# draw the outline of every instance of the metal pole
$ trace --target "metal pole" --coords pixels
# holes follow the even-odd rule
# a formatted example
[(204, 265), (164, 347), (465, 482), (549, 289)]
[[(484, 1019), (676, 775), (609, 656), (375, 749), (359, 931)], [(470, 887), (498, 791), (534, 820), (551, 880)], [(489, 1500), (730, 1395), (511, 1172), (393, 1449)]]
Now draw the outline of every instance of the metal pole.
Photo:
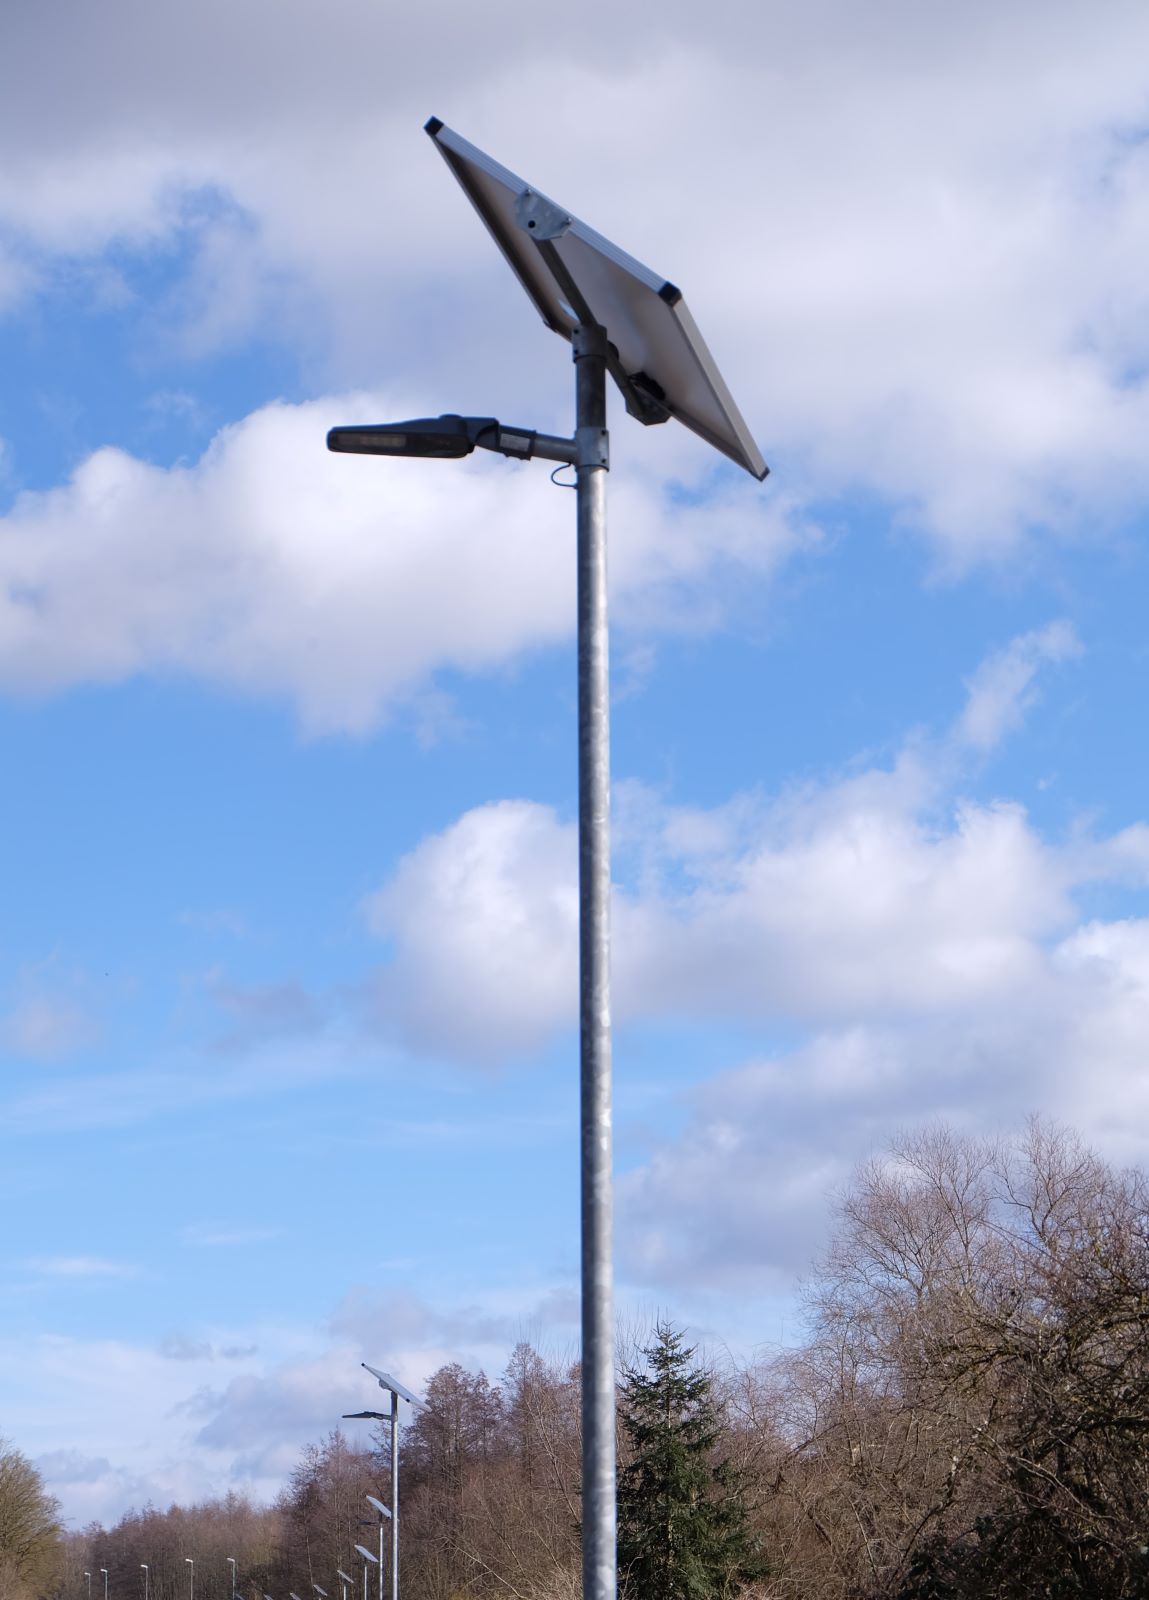
[(606, 333), (600, 326), (585, 323), (575, 330), (578, 568), (577, 633), (578, 647), (581, 1165), (583, 1600), (616, 1600), (616, 1479), (612, 1235), (613, 1225), (610, 976), (609, 689), (606, 548), (606, 476), (608, 464), (606, 422)]
[[(391, 1511), (390, 1526), (391, 1556), (391, 1600), (399, 1600), (399, 1476), (398, 1431), (399, 1397), (393, 1390), (391, 1396)], [(384, 1571), (383, 1562), (383, 1518), (380, 1522), (380, 1548), (379, 1571), (380, 1600), (383, 1600)]]

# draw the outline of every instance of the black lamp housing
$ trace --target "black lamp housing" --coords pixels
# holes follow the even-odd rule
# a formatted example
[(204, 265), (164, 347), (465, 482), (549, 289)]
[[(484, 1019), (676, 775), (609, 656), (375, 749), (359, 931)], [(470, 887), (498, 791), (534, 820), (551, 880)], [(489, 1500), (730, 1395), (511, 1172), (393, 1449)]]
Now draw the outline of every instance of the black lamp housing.
[(495, 418), (467, 418), (454, 414), (446, 414), (436, 418), (415, 419), (387, 424), (334, 427), (327, 434), (327, 448), (334, 452), (394, 456), (444, 458), (460, 458), (471, 454), (481, 433), (498, 429)]

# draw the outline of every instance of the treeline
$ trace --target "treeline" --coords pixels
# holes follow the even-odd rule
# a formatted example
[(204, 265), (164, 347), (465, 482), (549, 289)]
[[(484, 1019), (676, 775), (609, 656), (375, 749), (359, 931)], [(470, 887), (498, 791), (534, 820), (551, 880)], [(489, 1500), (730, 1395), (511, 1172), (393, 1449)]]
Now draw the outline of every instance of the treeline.
[[(1143, 1600), (1149, 1595), (1149, 1193), (1141, 1171), (1115, 1171), (1067, 1133), (1036, 1124), (1011, 1144), (961, 1137), (941, 1128), (903, 1138), (862, 1170), (840, 1202), (833, 1241), (806, 1288), (807, 1338), (746, 1367), (704, 1362), (666, 1322), (624, 1356), (620, 1376), (620, 1584), (625, 1600), (706, 1600), (742, 1595), (774, 1600), (1003, 1600), (1034, 1596)], [(437, 1371), (402, 1439), (402, 1583), (405, 1600), (573, 1600), (579, 1591), (579, 1372), (521, 1344), (497, 1383), (453, 1365)], [(29, 1591), (62, 1600), (88, 1600), (80, 1573), (108, 1567), (111, 1600), (143, 1595), (141, 1563), (149, 1563), (154, 1600), (185, 1600), (188, 1553), (196, 1556), (196, 1600), (226, 1600), (235, 1556), (243, 1597), (340, 1594), (337, 1567), (362, 1582), (356, 1543), (373, 1549), (377, 1533), (363, 1495), (389, 1496), (384, 1442), (354, 1450), (338, 1432), (306, 1452), (276, 1506), (258, 1511), (235, 1497), (196, 1508), (134, 1513), (111, 1530), (91, 1529), (66, 1541), (54, 1585)]]

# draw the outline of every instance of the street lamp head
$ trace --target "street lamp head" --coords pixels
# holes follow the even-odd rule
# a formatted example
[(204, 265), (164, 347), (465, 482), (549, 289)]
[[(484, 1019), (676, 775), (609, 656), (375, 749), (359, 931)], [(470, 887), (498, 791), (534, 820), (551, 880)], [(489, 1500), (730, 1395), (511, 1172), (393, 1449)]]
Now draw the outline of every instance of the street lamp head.
[(390, 1423), (392, 1419), (390, 1414), (367, 1410), (354, 1413), (342, 1414), (343, 1420), (375, 1420)]
[(354, 1548), (358, 1554), (360, 1554), (366, 1562), (378, 1565), (378, 1559), (373, 1553), (361, 1545), (356, 1544)]
[(498, 427), (493, 418), (465, 418), (455, 414), (446, 414), (437, 418), (412, 419), (391, 424), (335, 427), (327, 435), (327, 448), (334, 452), (409, 457), (459, 458), (469, 455), (474, 450), (478, 434)]
[(383, 1517), (389, 1519), (391, 1518), (391, 1511), (379, 1500), (371, 1494), (367, 1494), (365, 1498), (372, 1507)]
[(463, 417), (452, 413), (433, 419), (417, 419), (389, 424), (333, 427), (327, 434), (327, 447), (334, 452), (388, 456), (450, 459), (468, 456), (477, 446), (521, 462), (535, 457), (574, 465), (577, 457), (577, 441), (538, 432), (532, 429), (505, 425), (490, 417)]
[(354, 1581), (352, 1578), (341, 1569), (337, 1569), (337, 1576), (342, 1582), (350, 1584)]

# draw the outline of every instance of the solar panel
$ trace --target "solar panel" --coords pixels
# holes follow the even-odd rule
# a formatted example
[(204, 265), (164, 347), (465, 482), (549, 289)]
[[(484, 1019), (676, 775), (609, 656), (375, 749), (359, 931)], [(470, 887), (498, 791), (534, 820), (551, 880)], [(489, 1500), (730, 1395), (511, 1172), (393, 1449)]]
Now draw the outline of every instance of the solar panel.
[(377, 1379), (380, 1385), (420, 1409), (425, 1409), (422, 1401), (392, 1377), (364, 1362), (362, 1366)]
[(604, 327), (616, 353), (610, 367), (632, 413), (648, 424), (673, 416), (759, 480), (769, 471), (679, 291), (433, 117), (425, 127), (549, 328), (569, 339), (580, 322), (590, 319)]

